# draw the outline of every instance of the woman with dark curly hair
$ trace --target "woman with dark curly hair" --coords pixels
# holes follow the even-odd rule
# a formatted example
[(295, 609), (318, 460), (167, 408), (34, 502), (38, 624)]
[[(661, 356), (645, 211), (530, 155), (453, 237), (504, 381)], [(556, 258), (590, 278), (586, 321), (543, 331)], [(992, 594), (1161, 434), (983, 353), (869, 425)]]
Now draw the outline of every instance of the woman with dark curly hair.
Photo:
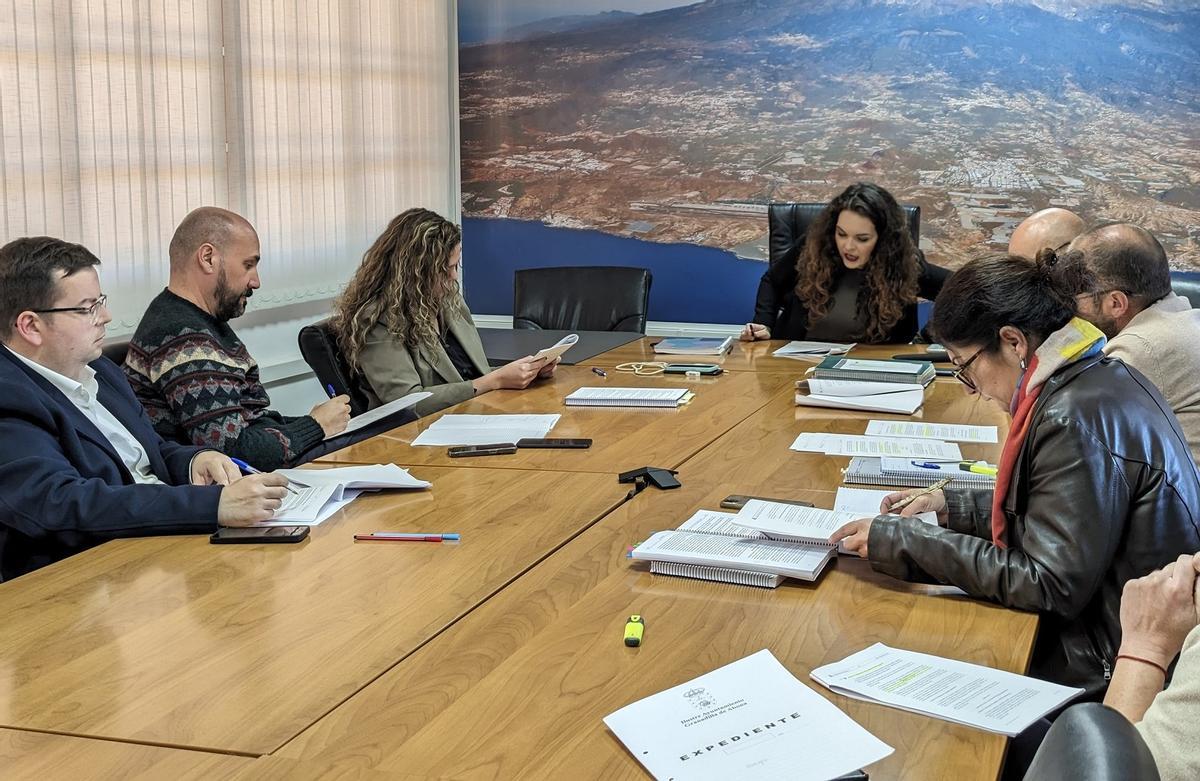
[(784, 261), (773, 264), (764, 275), (759, 288), (754, 321), (743, 329), (740, 338), (745, 341), (776, 338), (881, 343), (909, 343), (917, 333), (917, 297), (933, 300), (950, 272), (926, 262), (922, 252), (915, 247), (901, 207), (890, 193), (875, 184), (860, 182), (852, 185), (835, 197), (813, 222), (794, 266)]
[(427, 209), (412, 208), (395, 217), (365, 254), (362, 263), (336, 303), (332, 326), (347, 362), (366, 378), (372, 408), (416, 391), (429, 390), (433, 395), (414, 406), (418, 416), (435, 412), (491, 390), (526, 388), (535, 378), (553, 375), (558, 359), (549, 363), (528, 356), (492, 371), (485, 358), (482, 344), (458, 285), (461, 256), (461, 228)]

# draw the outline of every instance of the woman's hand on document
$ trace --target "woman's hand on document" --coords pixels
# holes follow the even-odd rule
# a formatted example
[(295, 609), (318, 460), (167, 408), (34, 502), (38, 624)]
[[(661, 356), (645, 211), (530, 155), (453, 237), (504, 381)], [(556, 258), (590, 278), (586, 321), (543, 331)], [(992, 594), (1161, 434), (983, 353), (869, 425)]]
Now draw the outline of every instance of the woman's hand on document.
[(870, 518), (862, 518), (845, 524), (830, 537), (830, 542), (836, 544), (841, 543), (841, 549), (848, 553), (855, 554), (863, 558), (868, 558), (868, 544), (870, 528), (874, 519)]

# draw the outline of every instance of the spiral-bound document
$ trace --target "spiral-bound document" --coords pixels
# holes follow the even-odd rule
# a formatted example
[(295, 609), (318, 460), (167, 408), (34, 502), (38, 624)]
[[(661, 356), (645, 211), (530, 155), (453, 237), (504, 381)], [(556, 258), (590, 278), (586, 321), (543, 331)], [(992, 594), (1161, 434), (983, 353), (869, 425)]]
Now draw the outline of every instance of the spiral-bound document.
[(576, 390), (564, 398), (564, 403), (569, 406), (641, 407), (652, 407), (675, 408), (687, 402), (690, 398), (691, 391), (685, 388), (630, 388), (608, 387), (584, 387)]

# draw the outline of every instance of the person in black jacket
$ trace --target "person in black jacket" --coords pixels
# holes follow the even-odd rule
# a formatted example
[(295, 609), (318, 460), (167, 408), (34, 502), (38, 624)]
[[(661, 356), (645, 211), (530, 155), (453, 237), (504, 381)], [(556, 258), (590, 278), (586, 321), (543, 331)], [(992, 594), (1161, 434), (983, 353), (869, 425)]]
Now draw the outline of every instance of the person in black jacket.
[(903, 211), (892, 195), (876, 184), (859, 182), (845, 189), (816, 217), (794, 262), (790, 253), (774, 259), (760, 282), (753, 321), (746, 326), (739, 337), (745, 341), (769, 339), (801, 339), (879, 343), (908, 343), (917, 333), (917, 299), (935, 299), (950, 271), (926, 262), (923, 253), (914, 246)]
[[(1076, 304), (1064, 281), (1051, 277), (1052, 251), (1037, 262), (1004, 254), (970, 262), (950, 278), (937, 301), (931, 326), (957, 366), (956, 376), (970, 389), (1011, 412), (1013, 420), (1002, 451), (995, 490), (949, 485), (944, 490), (917, 497), (896, 516), (886, 511), (910, 491), (886, 496), (879, 517), (852, 521), (832, 536), (851, 551), (869, 559), (873, 568), (901, 579), (952, 584), (974, 597), (1042, 614), (1030, 670), (1033, 676), (1084, 688), (1093, 700), (1106, 689), (1121, 641), (1120, 599), (1125, 584), (1200, 548), (1200, 480), (1181, 428), (1165, 400), (1146, 376), (1103, 353), (1104, 334), (1074, 314)], [(926, 510), (938, 513), (938, 527), (907, 517)]]

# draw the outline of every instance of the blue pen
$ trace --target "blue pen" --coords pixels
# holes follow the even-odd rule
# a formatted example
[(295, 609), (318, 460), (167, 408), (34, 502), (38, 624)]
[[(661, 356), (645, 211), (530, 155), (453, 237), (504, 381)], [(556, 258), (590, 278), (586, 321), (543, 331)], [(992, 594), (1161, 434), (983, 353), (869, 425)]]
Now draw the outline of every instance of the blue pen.
[(328, 395), (331, 399), (338, 395), (335, 390), (333, 384), (328, 384), (325, 387)]
[(942, 468), (941, 464), (937, 463), (929, 462), (909, 461), (912, 465), (920, 468), (935, 469), (941, 470)]
[[(235, 457), (230, 457), (230, 460), (242, 471), (248, 474), (262, 474), (262, 472), (240, 459)], [(312, 486), (300, 482), (288, 479), (288, 483), (304, 488), (308, 488)], [(300, 495), (289, 485), (284, 488), (296, 495)]]

